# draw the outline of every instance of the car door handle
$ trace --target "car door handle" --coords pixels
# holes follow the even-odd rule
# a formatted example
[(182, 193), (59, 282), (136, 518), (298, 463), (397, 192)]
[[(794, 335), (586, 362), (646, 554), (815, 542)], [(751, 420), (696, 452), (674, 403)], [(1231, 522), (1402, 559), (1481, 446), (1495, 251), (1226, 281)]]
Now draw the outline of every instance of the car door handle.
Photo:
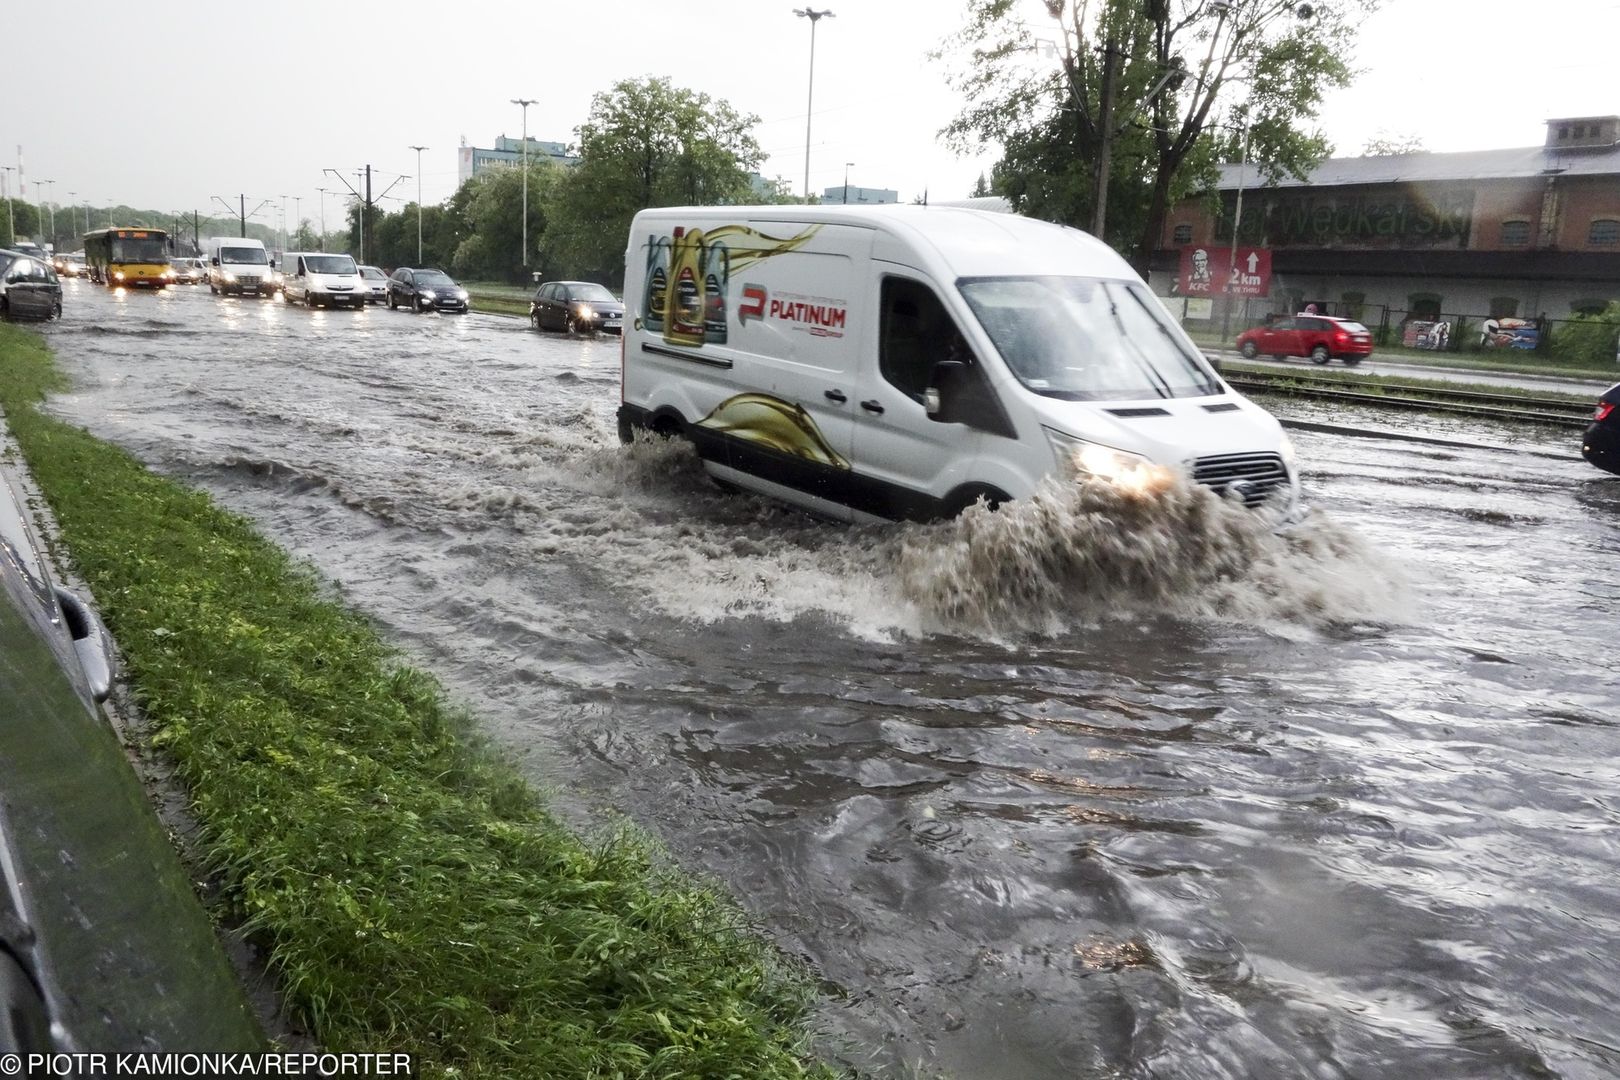
[(881, 403), (875, 399), (865, 401), (861, 402), (861, 407), (870, 412), (877, 414), (882, 414), (885, 410)]
[(841, 390), (832, 389), (824, 391), (824, 397), (836, 403), (843, 404), (848, 400), (846, 396)]

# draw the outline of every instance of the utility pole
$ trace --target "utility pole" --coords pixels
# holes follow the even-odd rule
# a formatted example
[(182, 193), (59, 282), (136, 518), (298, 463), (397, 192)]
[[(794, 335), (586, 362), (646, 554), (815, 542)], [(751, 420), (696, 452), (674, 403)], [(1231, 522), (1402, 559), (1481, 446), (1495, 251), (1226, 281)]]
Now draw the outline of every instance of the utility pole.
[(9, 174), (14, 170), (14, 166), (0, 166), (0, 179), (4, 180), (2, 187), (6, 199), (8, 215), (8, 243), (15, 243), (15, 224), (13, 202), (9, 189)]
[[(44, 189), (46, 185), (52, 185), (56, 181), (49, 179), (40, 179), (35, 182), (40, 191), (38, 203), (39, 209), (39, 224), (42, 231), (46, 229), (46, 214), (48, 206)], [(45, 241), (54, 249), (54, 213), (51, 214), (50, 237)]]
[[(360, 229), (358, 262), (365, 264), (365, 222), (368, 209), (375, 205), (372, 193), (372, 168), (368, 163), (362, 172), (355, 172), (357, 181), (364, 177), (364, 196), (354, 184), (350, 184), (346, 176), (337, 170), (329, 168), (322, 170), (342, 182), (359, 202), (359, 221)], [(377, 198), (386, 197), (393, 187), (406, 177), (400, 174)]]
[(537, 103), (537, 99), (519, 99), (510, 99), (511, 103), (520, 105), (522, 112), (522, 204), (521, 264), (526, 270), (529, 265), (527, 235), (527, 211), (528, 141), (526, 131), (526, 112), (529, 105)]
[[(239, 194), (239, 207), (238, 211), (232, 211), (228, 203), (217, 195), (211, 197), (225, 208), (228, 214), (239, 217), (240, 227), (239, 236), (246, 238), (246, 221), (249, 215), (245, 209), (245, 194)], [(255, 209), (254, 214), (258, 213), (270, 200), (265, 198)]]
[(321, 198), (320, 208), (321, 234), (319, 248), (323, 253), (325, 249), (326, 228), (324, 216), (324, 199), (329, 190), (324, 188), (317, 188)]
[(815, 52), (816, 25), (822, 17), (836, 17), (831, 10), (818, 10), (808, 7), (804, 9), (794, 9), (795, 15), (810, 19), (811, 31), (807, 104), (805, 169), (804, 180), (804, 200), (807, 204), (810, 199), (809, 179), (810, 175), (811, 141), (811, 124), (813, 113), (813, 87)]
[(842, 202), (847, 205), (848, 201), (848, 193), (849, 169), (853, 166), (854, 162), (846, 162), (843, 187), (843, 195)]
[[(423, 225), (421, 153), (429, 147), (417, 145), (407, 147), (417, 152), (418, 206), (418, 253), (417, 264), (421, 266), (423, 259)], [(525, 211), (526, 209), (526, 192), (525, 194)]]

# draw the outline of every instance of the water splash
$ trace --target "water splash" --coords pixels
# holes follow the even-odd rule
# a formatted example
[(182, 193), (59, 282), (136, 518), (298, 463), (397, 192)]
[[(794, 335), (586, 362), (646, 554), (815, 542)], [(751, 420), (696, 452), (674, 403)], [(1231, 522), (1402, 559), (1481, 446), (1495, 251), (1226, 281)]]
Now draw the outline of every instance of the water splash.
[(1163, 613), (1276, 627), (1283, 623), (1313, 629), (1339, 624), (1398, 621), (1406, 616), (1408, 591), (1403, 575), (1348, 527), (1320, 513), (1279, 534), (1272, 518), (1184, 479), (1168, 475), (1153, 484), (1135, 489), (1105, 482), (1047, 483), (1032, 497), (991, 512), (981, 504), (949, 522), (913, 529), (900, 543), (898, 567), (903, 593), (942, 628), (999, 635), (1015, 632), (1051, 634), (1111, 616)]

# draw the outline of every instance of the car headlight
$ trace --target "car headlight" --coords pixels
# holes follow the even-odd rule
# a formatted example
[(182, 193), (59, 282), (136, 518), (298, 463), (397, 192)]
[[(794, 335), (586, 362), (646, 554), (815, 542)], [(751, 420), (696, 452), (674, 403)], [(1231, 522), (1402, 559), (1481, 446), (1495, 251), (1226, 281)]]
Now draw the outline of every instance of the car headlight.
[(593, 309), (589, 304), (581, 303), (576, 306), (576, 317), (584, 319), (589, 319), (594, 318), (595, 314)]
[(458, 289), (456, 294), (458, 299), (465, 301), (469, 298), (469, 294), (467, 290), (463, 289)]
[(1059, 470), (1069, 475), (1086, 475), (1105, 480), (1117, 482), (1139, 472), (1155, 468), (1154, 463), (1140, 455), (1085, 441), (1047, 427), (1043, 427), (1053, 451)]
[(424, 289), (419, 292), (420, 298), (427, 300), (433, 300), (437, 297), (433, 290)]

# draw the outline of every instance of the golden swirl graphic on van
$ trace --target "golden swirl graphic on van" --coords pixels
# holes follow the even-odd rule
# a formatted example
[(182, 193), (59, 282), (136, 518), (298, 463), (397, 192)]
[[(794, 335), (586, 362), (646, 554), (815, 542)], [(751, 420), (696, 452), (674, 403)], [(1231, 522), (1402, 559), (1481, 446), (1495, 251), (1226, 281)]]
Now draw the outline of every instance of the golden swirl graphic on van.
[(732, 273), (764, 259), (799, 249), (819, 231), (821, 225), (811, 225), (798, 234), (784, 238), (773, 237), (744, 225), (729, 224), (705, 232), (695, 227), (676, 226), (669, 236), (648, 235), (646, 248), (647, 274), (640, 308), (645, 328), (661, 333), (666, 344), (699, 347), (706, 343), (723, 344), (727, 341), (727, 297)]
[(766, 394), (744, 393), (726, 399), (698, 424), (703, 427), (804, 459), (843, 470), (851, 469), (850, 462), (830, 446), (809, 414), (800, 406)]

